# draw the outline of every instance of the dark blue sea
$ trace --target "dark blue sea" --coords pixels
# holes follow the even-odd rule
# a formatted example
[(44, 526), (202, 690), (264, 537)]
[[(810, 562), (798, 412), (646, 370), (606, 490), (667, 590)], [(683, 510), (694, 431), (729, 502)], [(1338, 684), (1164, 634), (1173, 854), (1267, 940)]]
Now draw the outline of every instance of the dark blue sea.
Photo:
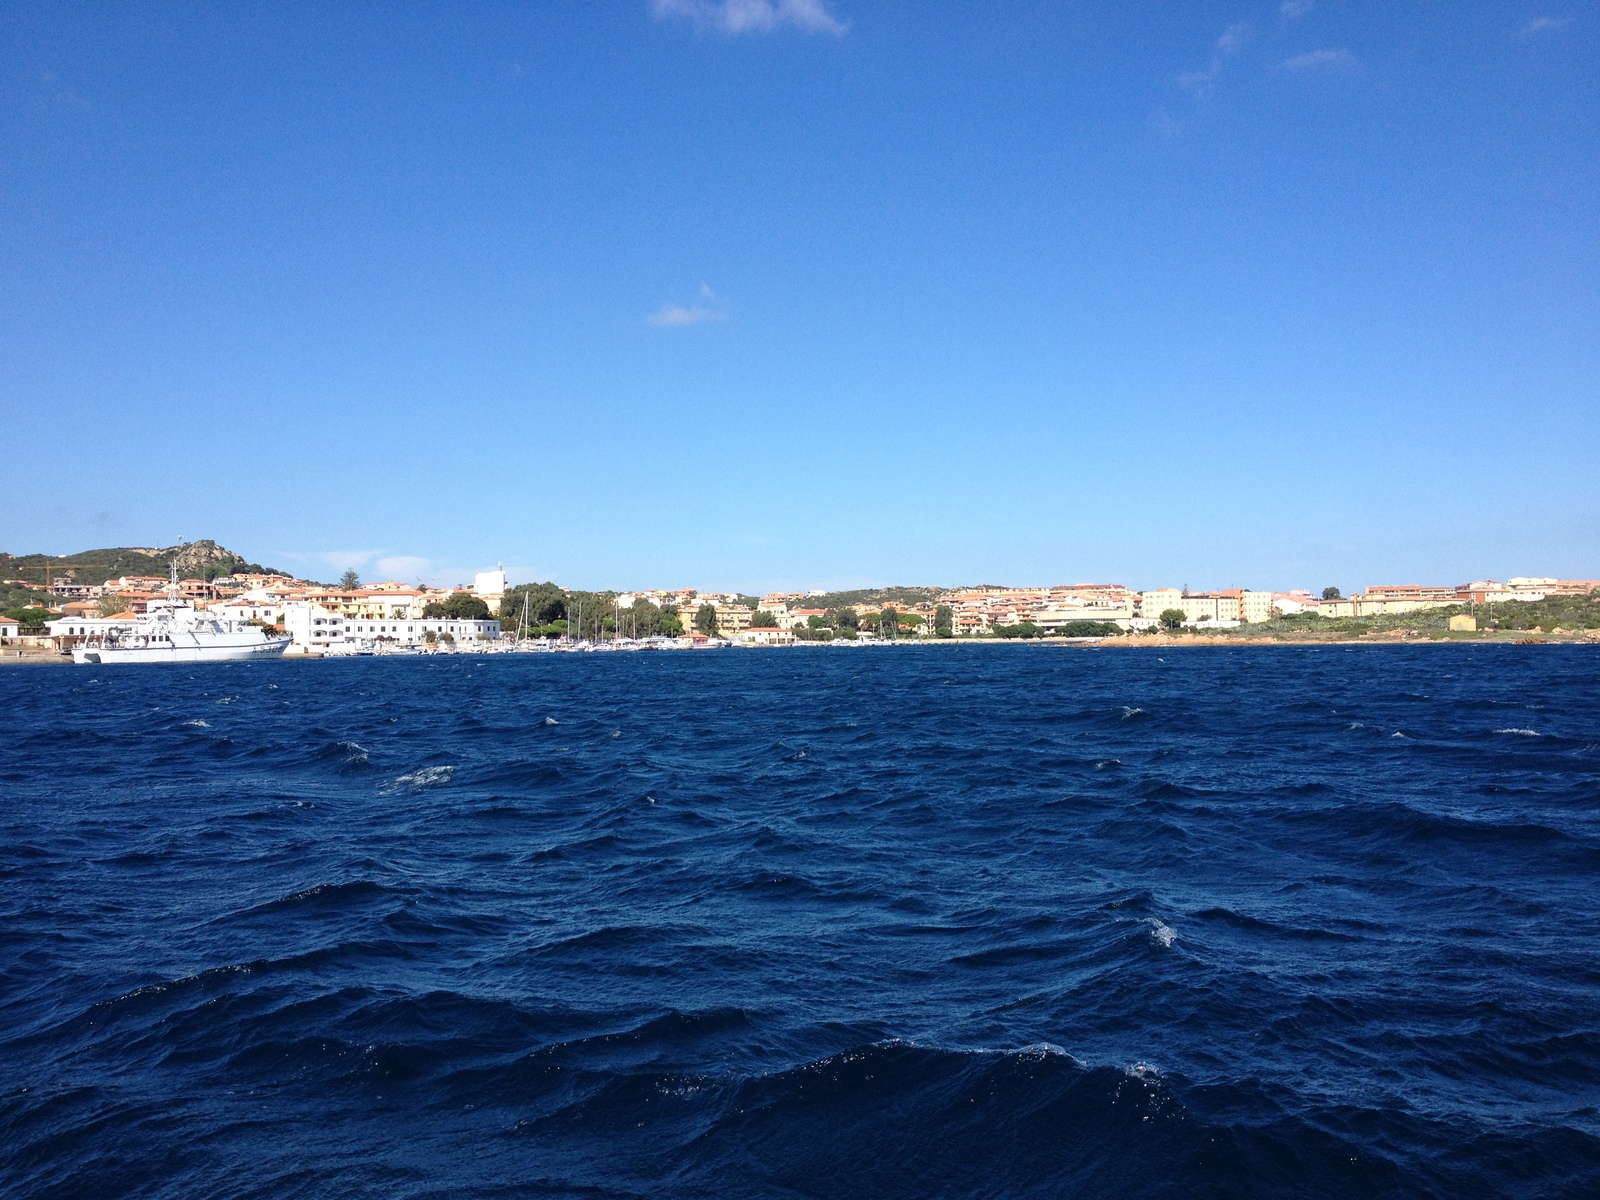
[(1592, 1197), (1600, 1195), (1600, 647), (1432, 646), (1164, 650), (1001, 646), (385, 659), (183, 667), (0, 668), (0, 1193), (7, 1197)]

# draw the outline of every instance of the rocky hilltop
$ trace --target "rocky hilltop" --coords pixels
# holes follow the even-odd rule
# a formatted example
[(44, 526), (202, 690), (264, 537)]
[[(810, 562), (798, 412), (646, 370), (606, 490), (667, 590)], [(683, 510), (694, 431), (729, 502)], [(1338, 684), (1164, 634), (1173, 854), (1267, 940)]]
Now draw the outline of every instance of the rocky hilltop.
[(212, 577), (243, 571), (263, 571), (268, 570), (209, 538), (169, 547), (124, 547), (95, 549), (62, 556), (39, 554), (0, 554), (0, 579), (25, 581), (35, 586), (45, 583), (46, 570), (52, 583), (102, 584), (108, 579), (127, 575), (166, 576), (175, 557), (181, 578)]

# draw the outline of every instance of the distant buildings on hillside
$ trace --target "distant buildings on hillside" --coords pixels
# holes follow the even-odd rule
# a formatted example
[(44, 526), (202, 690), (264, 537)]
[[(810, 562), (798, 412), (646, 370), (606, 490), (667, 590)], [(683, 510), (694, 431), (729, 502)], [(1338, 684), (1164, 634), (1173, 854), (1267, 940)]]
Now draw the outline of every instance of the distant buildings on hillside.
[[(1090, 583), (1031, 588), (988, 587), (950, 590), (932, 599), (896, 604), (902, 637), (933, 635), (941, 608), (948, 608), (951, 633), (957, 636), (986, 635), (1002, 627), (1030, 625), (1045, 633), (1058, 633), (1084, 622), (1114, 625), (1123, 630), (1147, 630), (1168, 622), (1201, 629), (1264, 623), (1280, 616), (1314, 613), (1327, 618), (1355, 618), (1406, 613), (1453, 605), (1523, 602), (1600, 593), (1600, 581), (1518, 576), (1507, 581), (1481, 580), (1450, 586), (1410, 584), (1375, 585), (1348, 597), (1321, 598), (1308, 591), (1150, 589), (1139, 592), (1120, 584)], [(285, 628), (299, 647), (352, 650), (391, 644), (405, 646), (440, 640), (491, 640), (500, 634), (498, 615), (509, 588), (503, 568), (476, 573), (472, 587), (438, 589), (387, 581), (348, 588), (329, 587), (280, 575), (250, 574), (178, 581), (179, 596), (222, 617)], [(687, 637), (697, 637), (696, 616), (707, 605), (714, 611), (717, 635), (750, 645), (788, 644), (837, 618), (816, 604), (821, 592), (771, 592), (761, 597), (756, 610), (739, 594), (682, 588), (625, 592), (613, 602), (623, 612), (640, 600), (677, 611)], [(51, 630), (70, 637), (144, 612), (151, 601), (166, 595), (170, 581), (156, 577), (124, 576), (96, 585), (63, 584), (61, 593), (76, 597), (61, 605)], [(480, 599), (490, 612), (487, 619), (423, 617), (428, 605), (464, 595)], [(106, 597), (116, 597), (124, 611), (107, 613)], [(875, 631), (864, 625), (860, 636), (871, 637)]]

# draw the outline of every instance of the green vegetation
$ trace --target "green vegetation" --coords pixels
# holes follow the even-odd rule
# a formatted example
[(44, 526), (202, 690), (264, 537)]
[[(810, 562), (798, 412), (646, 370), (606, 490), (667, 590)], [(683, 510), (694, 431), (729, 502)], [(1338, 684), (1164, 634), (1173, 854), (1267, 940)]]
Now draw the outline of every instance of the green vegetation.
[[(1513, 601), (1488, 605), (1459, 604), (1409, 613), (1347, 618), (1327, 618), (1311, 612), (1276, 617), (1267, 622), (1214, 631), (1215, 636), (1301, 638), (1340, 638), (1412, 634), (1417, 636), (1470, 639), (1498, 633), (1600, 630), (1600, 596), (1552, 598), (1536, 602)], [(1449, 618), (1458, 615), (1474, 615), (1478, 625), (1477, 633), (1452, 633), (1448, 628)]]
[(718, 627), (715, 607), (710, 604), (701, 604), (697, 610), (695, 618), (695, 627), (698, 632), (709, 636), (718, 633)]
[(1057, 635), (1076, 638), (1087, 637), (1106, 637), (1121, 636), (1124, 632), (1115, 622), (1073, 621), (1066, 623), (1057, 630)]
[(539, 584), (522, 584), (509, 589), (502, 599), (501, 618), (503, 626), (514, 631), (522, 619), (526, 608), (528, 626), (533, 627), (545, 626), (557, 621), (565, 621), (567, 593), (552, 581)]
[(911, 605), (934, 600), (947, 589), (931, 587), (884, 587), (842, 591), (806, 598), (804, 606), (830, 610), (871, 608), (875, 610), (886, 604)]
[(23, 586), (0, 584), (0, 611), (46, 605), (58, 605), (63, 602), (63, 597), (47, 593), (41, 588)]
[(530, 637), (574, 637), (597, 639), (619, 634), (626, 637), (676, 636), (684, 631), (678, 611), (671, 606), (659, 607), (641, 599), (618, 612), (615, 592), (566, 591), (552, 582), (517, 585), (506, 592), (501, 602), (500, 619), (503, 631)]
[(1338, 600), (1343, 598), (1339, 588), (1330, 586), (1323, 589), (1321, 595), (1321, 599), (1326, 600)]
[(827, 614), (827, 619), (832, 628), (838, 630), (850, 630), (853, 637), (860, 625), (860, 615), (852, 608), (847, 607), (839, 609), (830, 610)]
[(487, 604), (479, 597), (463, 593), (456, 593), (441, 601), (432, 601), (426, 604), (422, 614), (425, 619), (478, 620), (488, 619), (490, 615)]
[(38, 554), (17, 555), (0, 554), (0, 578), (24, 580), (31, 585), (44, 586), (47, 573), (51, 582), (67, 582), (99, 586), (109, 579), (129, 575), (168, 577), (172, 558), (177, 557), (180, 577), (210, 579), (234, 573), (284, 574), (271, 568), (248, 562), (244, 557), (207, 539), (166, 548), (102, 548), (61, 556)]
[(40, 607), (23, 607), (4, 610), (0, 614), (18, 623), (20, 632), (42, 631), (45, 622), (54, 616), (47, 609)]
[(991, 627), (994, 636), (1004, 639), (1032, 639), (1048, 636), (1045, 630), (1031, 621), (1024, 621), (1013, 625), (995, 625)]
[(898, 613), (893, 607), (885, 607), (879, 617), (878, 624), (879, 636), (892, 640), (898, 636), (900, 625)]
[(951, 638), (953, 634), (953, 609), (947, 605), (940, 605), (935, 608), (934, 623), (934, 633), (937, 638)]
[(1187, 616), (1183, 610), (1175, 608), (1164, 609), (1159, 615), (1158, 620), (1162, 628), (1169, 630), (1176, 630), (1181, 628)]
[(751, 626), (759, 628), (774, 628), (778, 624), (775, 615), (767, 610), (758, 609), (752, 614)]
[(360, 583), (360, 576), (354, 569), (348, 569), (340, 576), (339, 585), (340, 589), (347, 591), (353, 590), (359, 587)]

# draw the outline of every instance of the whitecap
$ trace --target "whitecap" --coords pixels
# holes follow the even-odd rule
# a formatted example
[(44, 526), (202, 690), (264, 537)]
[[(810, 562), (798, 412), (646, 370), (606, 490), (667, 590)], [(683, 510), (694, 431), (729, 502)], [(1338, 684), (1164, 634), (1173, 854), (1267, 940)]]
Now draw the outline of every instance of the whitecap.
[(1406, 735), (1402, 732), (1397, 731), (1390, 736), (1393, 738), (1405, 738)]
[(1122, 706), (1123, 720), (1130, 719), (1135, 716), (1144, 714), (1144, 710), (1138, 707), (1126, 706)]
[(1173, 929), (1161, 920), (1152, 917), (1143, 919), (1145, 923), (1151, 927), (1150, 935), (1153, 941), (1164, 948), (1170, 948), (1178, 936)]
[(1154, 1065), (1141, 1061), (1125, 1069), (1126, 1074), (1131, 1077), (1143, 1080), (1155, 1080), (1160, 1078), (1161, 1074), (1160, 1069)]
[(1012, 1052), (1013, 1057), (1034, 1061), (1041, 1061), (1048, 1058), (1063, 1058), (1075, 1065), (1079, 1062), (1072, 1054), (1057, 1044), (1046, 1042), (1040, 1042), (1026, 1045)]
[(1543, 735), (1537, 731), (1525, 728), (1504, 728), (1493, 731), (1499, 734), (1503, 734), (1538, 737)]
[(401, 775), (382, 790), (386, 794), (404, 789), (414, 791), (419, 791), (434, 785), (447, 783), (453, 778), (454, 766), (445, 765), (423, 768)]
[(546, 726), (555, 726), (560, 724), (560, 722), (554, 718), (548, 716), (543, 720), (542, 724)]
[(1107, 760), (1100, 760), (1095, 763), (1095, 770), (1102, 770), (1114, 766), (1120, 766), (1120, 760), (1113, 759)]
[(187, 727), (210, 728), (209, 723), (202, 719), (194, 719), (182, 723)]

